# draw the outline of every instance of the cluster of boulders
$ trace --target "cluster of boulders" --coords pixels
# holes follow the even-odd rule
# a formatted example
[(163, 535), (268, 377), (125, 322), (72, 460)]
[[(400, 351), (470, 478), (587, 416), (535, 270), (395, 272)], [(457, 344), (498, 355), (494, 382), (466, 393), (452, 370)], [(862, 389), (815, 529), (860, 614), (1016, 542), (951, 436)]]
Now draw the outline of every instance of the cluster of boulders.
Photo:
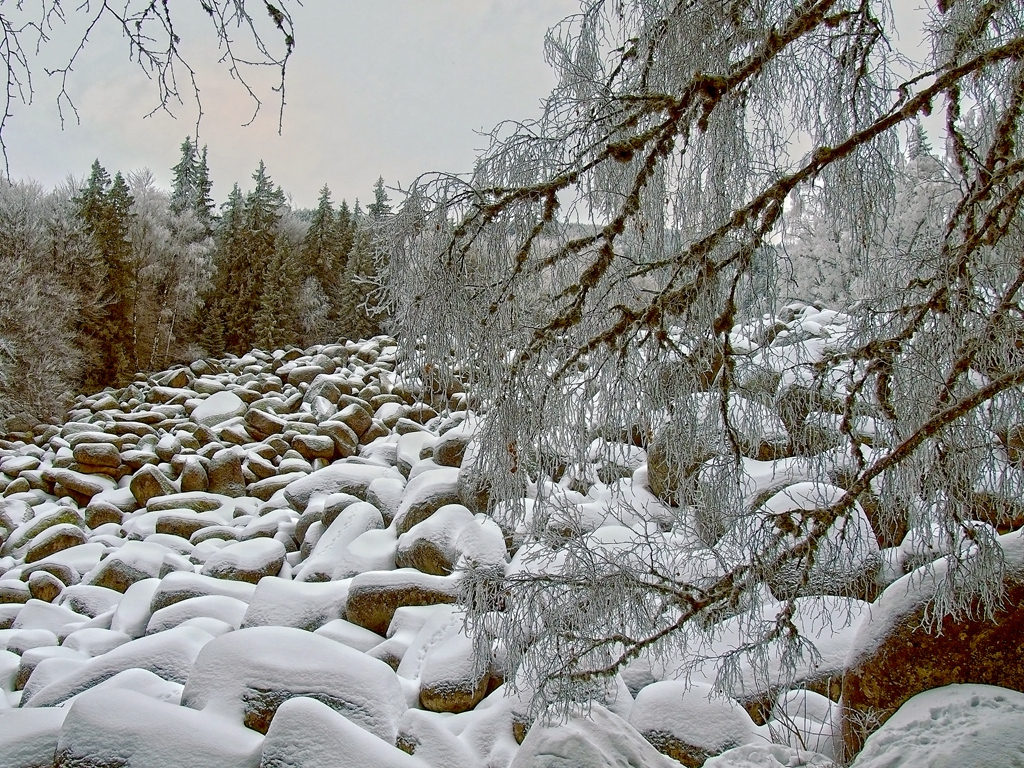
[[(508, 695), (500, 654), (482, 652), (459, 606), (465, 571), (510, 573), (523, 566), (525, 520), (512, 524), (482, 494), (471, 462), (478, 422), (461, 387), (435, 392), (396, 376), (398, 347), (392, 338), (203, 360), (137, 380), (125, 389), (80, 397), (63, 425), (9, 424), (0, 456), (0, 766), (394, 766), (399, 767), (685, 765), (827, 764), (861, 743), (894, 710), (921, 690), (968, 681), (1024, 690), (1020, 652), (1021, 612), (1009, 607), (998, 626), (974, 618), (948, 624), (941, 636), (920, 629), (928, 585), (892, 569), (881, 579), (885, 555), (867, 515), (837, 539), (832, 559), (848, 566), (842, 578), (881, 594), (838, 597), (823, 579), (803, 584), (793, 620), (819, 647), (793, 687), (780, 688), (783, 669), (765, 679), (744, 661), (739, 700), (715, 693), (713, 673), (677, 681), (672, 660), (639, 659), (615, 679), (609, 699), (561, 723), (529, 723), (525, 694)], [(680, 473), (636, 440), (594, 441), (592, 484), (558, 488), (575, 532), (609, 538), (629, 535), (631, 517), (659, 517), (680, 494)], [(798, 512), (833, 492), (802, 477), (786, 426), (751, 405), (741, 431), (752, 452), (749, 496), (769, 515)], [(1013, 602), (1024, 596), (1024, 548), (1012, 532), (1003, 536)], [(707, 657), (733, 651), (741, 617), (725, 618)], [(790, 319), (790, 331), (823, 323), (806, 313)], [(841, 616), (833, 632), (822, 614)], [(934, 664), (913, 656), (926, 646)]]

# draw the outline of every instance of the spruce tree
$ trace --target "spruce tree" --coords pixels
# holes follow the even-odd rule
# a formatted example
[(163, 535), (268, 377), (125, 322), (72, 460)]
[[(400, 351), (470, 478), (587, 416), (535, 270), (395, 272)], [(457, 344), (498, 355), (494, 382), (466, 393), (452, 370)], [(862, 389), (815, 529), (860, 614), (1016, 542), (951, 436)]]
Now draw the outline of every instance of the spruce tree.
[(207, 148), (205, 144), (198, 156), (196, 167), (196, 180), (195, 199), (193, 208), (208, 237), (213, 234), (214, 212), (215, 207), (212, 196), (212, 181), (210, 176), (207, 158)]
[(368, 211), (371, 217), (375, 219), (384, 219), (392, 213), (392, 208), (390, 204), (390, 199), (385, 190), (383, 177), (379, 177), (374, 186), (374, 202), (368, 206)]
[(132, 198), (122, 175), (117, 173), (112, 182), (107, 172), (96, 159), (86, 185), (75, 199), (79, 215), (90, 238), (95, 257), (94, 266), (101, 273), (104, 286), (101, 315), (93, 327), (82, 330), (93, 339), (97, 354), (85, 370), (83, 383), (89, 390), (109, 385), (122, 386), (130, 381), (137, 367), (133, 322), (135, 277), (128, 231), (131, 214)]
[(181, 159), (172, 169), (172, 188), (170, 200), (170, 209), (173, 214), (179, 215), (186, 210), (193, 209), (197, 198), (197, 161), (196, 148), (190, 137), (186, 137), (181, 146)]
[(237, 337), (235, 324), (232, 319), (233, 309), (232, 293), (237, 287), (237, 277), (244, 268), (245, 253), (244, 236), (244, 199), (239, 186), (235, 182), (227, 200), (222, 206), (222, 215), (215, 235), (214, 276), (205, 302), (206, 314), (199, 343), (209, 355), (219, 355), (228, 349), (237, 350), (243, 341)]

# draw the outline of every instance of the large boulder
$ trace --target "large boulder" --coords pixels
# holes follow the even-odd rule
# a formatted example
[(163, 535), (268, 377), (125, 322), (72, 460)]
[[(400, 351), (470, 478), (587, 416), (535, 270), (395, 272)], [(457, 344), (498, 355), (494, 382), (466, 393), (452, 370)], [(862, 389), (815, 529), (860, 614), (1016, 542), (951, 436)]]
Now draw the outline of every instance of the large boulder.
[(304, 476), (290, 483), (285, 490), (285, 497), (295, 510), (303, 512), (314, 495), (329, 495), (333, 493), (348, 493), (365, 500), (367, 488), (372, 481), (382, 477), (391, 477), (402, 480), (401, 474), (393, 468), (376, 465), (340, 461)]
[(419, 606), (452, 603), (456, 602), (459, 592), (457, 576), (437, 576), (425, 574), (413, 569), (399, 569), (394, 571), (370, 572), (358, 575), (351, 580), (346, 607), (346, 619), (379, 634), (386, 633), (397, 608), (404, 606)]
[(474, 708), (485, 696), (490, 676), (490, 660), (478, 658), (473, 638), (466, 633), (466, 617), (464, 612), (451, 608), (446, 610), (439, 606), (428, 618), (417, 634), (396, 670), (400, 677), (419, 680), (419, 702), (424, 709), (435, 712), (463, 712)]
[(152, 498), (176, 493), (177, 489), (169, 478), (157, 468), (148, 464), (143, 466), (135, 473), (130, 482), (130, 491), (140, 506), (145, 506)]
[(349, 584), (345, 581), (307, 582), (269, 576), (260, 580), (245, 613), (242, 625), (246, 627), (263, 626), (284, 626), (313, 631), (330, 622), (340, 620), (344, 616)]
[(659, 753), (629, 724), (600, 705), (595, 703), (588, 714), (579, 713), (566, 722), (534, 723), (509, 768), (566, 768), (579, 766), (589, 768), (623, 768), (627, 766), (649, 768), (678, 768), (678, 763)]
[(277, 710), (286, 701), (298, 696), (316, 699), (389, 744), (394, 743), (400, 718), (406, 707), (402, 689), (393, 670), (385, 664), (344, 645), (306, 631), (285, 627), (253, 627), (229, 633), (210, 642), (196, 660), (182, 694), (181, 705), (224, 717), (265, 734)]
[(134, 768), (163, 768), (174, 765), (186, 765), (192, 768), (258, 768), (263, 742), (260, 735), (233, 723), (166, 702), (132, 690), (107, 689), (91, 691), (77, 698), (67, 712), (56, 748), (55, 768), (110, 768), (114, 766), (130, 766)]
[(69, 674), (65, 674), (35, 691), (30, 697), (27, 691), (22, 702), (23, 707), (50, 707), (59, 705), (74, 696), (128, 669), (137, 668), (147, 670), (167, 681), (184, 683), (192, 668), (201, 648), (212, 639), (211, 635), (195, 627), (181, 626), (160, 633), (128, 642), (88, 661)]
[(266, 734), (260, 768), (384, 768), (428, 768), (427, 764), (409, 755), (355, 724), (321, 701), (307, 697), (297, 697), (284, 702), (277, 711)]
[(227, 391), (220, 391), (209, 396), (192, 411), (191, 418), (197, 423), (207, 427), (213, 427), (232, 418), (244, 415), (247, 409), (245, 402), (233, 392)]
[(34, 709), (5, 709), (0, 705), (0, 764), (14, 768), (34, 768), (38, 766), (52, 766), (61, 728), (68, 713), (68, 709), (60, 708)]
[(974, 683), (998, 686), (1024, 692), (1024, 660), (1020, 652), (1020, 639), (1024, 634), (1024, 558), (1024, 538), (1017, 532), (997, 537), (1004, 555), (1005, 591), (1001, 605), (994, 611), (993, 620), (986, 618), (976, 600), (971, 600), (971, 610), (959, 617), (947, 616), (936, 622), (929, 619), (934, 609), (932, 600), (948, 578), (958, 578), (950, 572), (950, 561), (947, 557), (913, 571), (888, 586), (872, 606), (869, 617), (861, 625), (847, 656), (843, 687), (843, 736), (848, 755), (858, 753), (866, 738), (910, 698), (923, 691), (953, 684)]
[(462, 530), (474, 521), (473, 513), (462, 504), (449, 504), (439, 509), (430, 517), (414, 526), (398, 539), (397, 547), (396, 564), (400, 567), (415, 568), (423, 572), (438, 575), (447, 575), (453, 571), (459, 555), (456, 543)]
[(280, 571), (285, 559), (286, 552), (285, 545), (273, 538), (259, 537), (243, 541), (230, 543), (210, 555), (203, 565), (202, 574), (216, 578), (246, 582), (256, 585), (263, 577), (276, 575)]
[(663, 681), (646, 686), (636, 696), (628, 721), (658, 750), (690, 768), (700, 768), (706, 759), (732, 748), (760, 740), (761, 736), (747, 712), (737, 702), (715, 693), (711, 685), (697, 682)]
[(1024, 763), (1024, 693), (986, 685), (950, 685), (920, 693), (909, 699), (876, 731), (868, 739), (863, 749), (850, 768), (965, 768), (970, 766), (1020, 768)]
[(419, 523), (427, 519), (435, 512), (446, 505), (460, 503), (459, 488), (459, 470), (452, 467), (440, 467), (415, 476), (406, 487), (401, 501), (395, 515), (394, 523), (398, 532), (402, 534), (406, 533)]

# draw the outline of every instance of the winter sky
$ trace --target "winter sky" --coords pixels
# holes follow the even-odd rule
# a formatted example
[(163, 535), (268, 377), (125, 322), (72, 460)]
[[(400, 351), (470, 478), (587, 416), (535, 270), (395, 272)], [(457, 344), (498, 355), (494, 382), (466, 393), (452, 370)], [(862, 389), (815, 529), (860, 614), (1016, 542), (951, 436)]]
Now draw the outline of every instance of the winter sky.
[[(266, 101), (254, 124), (242, 128), (253, 108), (244, 91), (216, 63), (216, 40), (202, 18), (191, 19), (181, 35), (199, 71), (204, 111), (199, 142), (207, 144), (216, 202), (223, 202), (235, 180), (246, 190), (260, 158), (297, 206), (314, 206), (321, 186), (328, 183), (335, 199), (367, 200), (379, 175), (390, 185), (407, 185), (418, 174), (431, 170), (467, 172), (485, 139), (476, 132), (491, 129), (502, 119), (538, 116), (540, 101), (554, 84), (554, 77), (542, 58), (545, 30), (580, 7), (578, 0), (307, 0), (293, 11), (297, 43), (288, 71), (283, 130), (278, 136), (276, 96), (265, 79), (260, 93)], [(34, 66), (35, 102), (28, 108), (17, 104), (5, 130), (12, 179), (30, 178), (50, 187), (70, 174), (83, 177), (96, 157), (111, 173), (149, 167), (161, 186), (168, 187), (183, 137), (195, 133), (195, 102), (175, 107), (176, 119), (161, 113), (145, 118), (156, 102), (155, 88), (127, 59), (127, 43), (113, 27), (97, 32), (70, 80), (70, 91), (80, 115), (80, 123), (69, 117), (62, 132), (55, 100), (59, 87), (41, 69), (59, 65), (60, 53), (67, 57), (77, 18), (68, 11), (70, 29), (58, 32)]]
[[(537, 117), (540, 101), (554, 84), (554, 77), (543, 58), (543, 35), (548, 28), (579, 8), (579, 0), (308, 0), (294, 10), (297, 44), (288, 72), (283, 129), (278, 136), (276, 95), (269, 90), (272, 80), (253, 77), (264, 104), (253, 125), (242, 127), (252, 114), (252, 101), (217, 63), (216, 41), (202, 16), (187, 17), (182, 28), (183, 49), (197, 68), (204, 109), (199, 142), (208, 145), (215, 201), (223, 202), (235, 180), (246, 190), (259, 160), (264, 160), (272, 178), (290, 194), (296, 207), (314, 206), (320, 186), (328, 183), (336, 200), (368, 199), (378, 175), (390, 186), (405, 185), (427, 170), (466, 172), (487, 140), (477, 132), (489, 130), (502, 120)], [(53, 186), (70, 174), (82, 178), (97, 157), (110, 172), (150, 168), (161, 186), (168, 187), (183, 137), (194, 134), (196, 111), (193, 99), (174, 106), (175, 118), (161, 112), (145, 118), (156, 104), (156, 89), (127, 58), (127, 43), (112, 26), (96, 31), (68, 83), (79, 114), (80, 123), (67, 111), (63, 131), (55, 102), (59, 84), (42, 69), (59, 66), (71, 50), (84, 18), (68, 11), (68, 29), (58, 29), (34, 66), (35, 99), (31, 107), (16, 106), (5, 130), (11, 176)], [(911, 30), (920, 26), (917, 0), (895, 0), (895, 13)], [(187, 12), (199, 6), (194, 2), (176, 5)]]

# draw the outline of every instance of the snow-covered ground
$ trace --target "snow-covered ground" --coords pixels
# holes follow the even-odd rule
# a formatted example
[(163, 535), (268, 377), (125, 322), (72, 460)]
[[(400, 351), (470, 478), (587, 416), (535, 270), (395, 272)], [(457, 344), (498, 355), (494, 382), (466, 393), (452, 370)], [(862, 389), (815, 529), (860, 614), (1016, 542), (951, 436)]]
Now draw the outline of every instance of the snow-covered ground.
[[(457, 602), (465, 564), (511, 570), (527, 567), (510, 553), (503, 528), (460, 495), (460, 465), (478, 424), (457, 392), (439, 413), (409, 396), (394, 376), (396, 345), (382, 336), (374, 340), (205, 362), (151, 376), (120, 392), (82, 398), (66, 423), (0, 449), (0, 759), (0, 768), (51, 766), (388, 766), (403, 767), (672, 766), (681, 754), (718, 768), (832, 765), (841, 751), (840, 706), (822, 695), (801, 689), (780, 691), (767, 723), (757, 726), (740, 702), (715, 693), (713, 668), (676, 681), (671, 659), (618, 687), (615, 698), (560, 723), (524, 723), (522, 696), (507, 695), (498, 658), (480, 658)], [(867, 743), (857, 768), (905, 765), (1024, 765), (1024, 694), (990, 687), (956, 686), (919, 695), (903, 706)], [(566, 511), (601, 546), (614, 547), (632, 534), (644, 515), (657, 520), (660, 504), (647, 487), (646, 453), (635, 445), (594, 445), (594, 467), (611, 456), (630, 472), (611, 488), (596, 482), (586, 494), (565, 490)], [(820, 649), (812, 673), (839, 673), (870, 605), (848, 598), (805, 597), (793, 621)], [(767, 500), (766, 511), (807, 509), (835, 490), (801, 481), (800, 463), (750, 461), (748, 475), (752, 499), (784, 477), (791, 487)], [(855, 517), (829, 557), (856, 572), (879, 551)], [(740, 645), (742, 620), (733, 616), (702, 652), (712, 659)], [(790, 349), (763, 352), (764, 364), (791, 375)], [(813, 347), (835, 316), (802, 318)], [(752, 417), (745, 430), (775, 439), (781, 426)], [(740, 689), (767, 690), (749, 665), (742, 662)], [(838, 627), (814, 619), (825, 612), (845, 617)]]

